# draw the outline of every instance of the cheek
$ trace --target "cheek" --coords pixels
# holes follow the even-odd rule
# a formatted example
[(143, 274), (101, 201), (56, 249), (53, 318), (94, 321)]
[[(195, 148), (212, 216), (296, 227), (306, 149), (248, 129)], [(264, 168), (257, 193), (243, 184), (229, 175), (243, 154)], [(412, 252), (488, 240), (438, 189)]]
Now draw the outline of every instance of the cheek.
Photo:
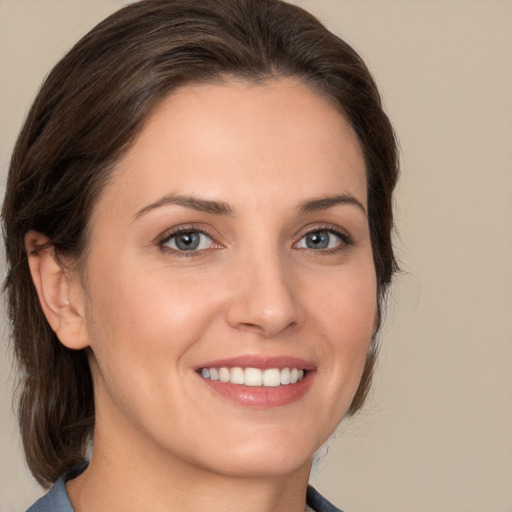
[(129, 361), (142, 368), (142, 362), (151, 360), (153, 364), (178, 362), (181, 355), (198, 340), (207, 325), (213, 322), (218, 310), (216, 295), (218, 289), (212, 281), (190, 277), (177, 278), (166, 268), (148, 268), (142, 265), (122, 265), (113, 267), (97, 265), (96, 268), (105, 270), (91, 277), (88, 323), (90, 343), (99, 363), (105, 358), (114, 359), (122, 356), (122, 361), (127, 368)]
[(334, 337), (336, 332), (349, 343), (351, 336), (344, 336), (350, 332), (354, 334), (354, 344), (361, 337), (371, 337), (375, 327), (377, 316), (377, 288), (375, 272), (372, 264), (361, 264), (339, 269), (337, 272), (332, 272), (322, 279), (315, 275), (316, 279), (309, 279), (303, 284), (302, 288), (309, 304), (309, 311), (330, 330)]
[(323, 356), (321, 360), (327, 365), (335, 385), (350, 386), (355, 391), (362, 373), (377, 320), (378, 311), (377, 305), (376, 279), (373, 265), (369, 264), (343, 269), (328, 280), (324, 280), (325, 285), (321, 287), (314, 287), (311, 283), (303, 285), (305, 290), (317, 290), (309, 293), (309, 310), (313, 328), (322, 334), (325, 343), (319, 346)]
[[(141, 266), (132, 266), (129, 273), (119, 266), (109, 269), (99, 265), (95, 268), (106, 269), (90, 277), (89, 298), (87, 312), (87, 325), (90, 343), (94, 358), (92, 369), (95, 374), (95, 392), (98, 402), (103, 403), (102, 411), (111, 414), (118, 410), (134, 424), (140, 424), (142, 417), (165, 416), (163, 404), (170, 410), (177, 404), (170, 402), (166, 390), (171, 389), (178, 379), (183, 380), (183, 362), (214, 316), (216, 309), (214, 300), (200, 300), (206, 296), (212, 298), (212, 293), (208, 294), (207, 283), (199, 281), (192, 284), (189, 280), (170, 279), (168, 272), (150, 270)], [(156, 402), (162, 406), (159, 414), (150, 406)], [(140, 415), (140, 411), (148, 412)]]

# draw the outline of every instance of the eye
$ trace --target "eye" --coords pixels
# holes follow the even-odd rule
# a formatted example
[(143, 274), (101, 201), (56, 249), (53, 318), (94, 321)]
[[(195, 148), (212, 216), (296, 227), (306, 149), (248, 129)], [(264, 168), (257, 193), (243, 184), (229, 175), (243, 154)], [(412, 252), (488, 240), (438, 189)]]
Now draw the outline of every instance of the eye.
[(170, 249), (175, 251), (188, 252), (205, 250), (211, 248), (214, 244), (213, 240), (204, 232), (197, 230), (180, 230), (182, 231), (172, 233), (168, 236), (160, 243), (161, 247)]
[(347, 236), (341, 233), (336, 232), (331, 229), (318, 229), (309, 232), (304, 235), (295, 246), (296, 248), (314, 250), (327, 250), (339, 248), (350, 243), (350, 242)]

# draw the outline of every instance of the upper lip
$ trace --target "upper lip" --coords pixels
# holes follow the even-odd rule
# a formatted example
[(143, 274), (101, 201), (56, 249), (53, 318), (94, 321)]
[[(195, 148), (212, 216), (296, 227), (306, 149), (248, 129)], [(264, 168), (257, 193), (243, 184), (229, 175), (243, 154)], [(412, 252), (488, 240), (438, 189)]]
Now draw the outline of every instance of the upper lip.
[(215, 368), (226, 367), (230, 368), (237, 367), (241, 367), (245, 368), (249, 367), (262, 369), (279, 368), (277, 369), (288, 368), (295, 368), (307, 370), (314, 370), (317, 366), (310, 361), (292, 356), (284, 355), (276, 356), (254, 355), (243, 355), (235, 357), (220, 359), (203, 363), (197, 366), (196, 370), (203, 368)]

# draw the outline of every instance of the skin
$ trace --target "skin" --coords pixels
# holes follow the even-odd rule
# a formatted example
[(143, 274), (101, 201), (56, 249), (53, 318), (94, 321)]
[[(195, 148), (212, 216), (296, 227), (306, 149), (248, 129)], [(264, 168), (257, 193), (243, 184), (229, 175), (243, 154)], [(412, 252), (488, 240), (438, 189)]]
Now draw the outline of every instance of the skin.
[[(78, 273), (60, 268), (50, 249), (30, 255), (31, 270), (48, 320), (66, 347), (89, 350), (96, 400), (96, 423), (93, 455), (89, 469), (66, 485), (75, 510), (153, 510), (204, 510), (303, 511), (305, 492), (314, 452), (328, 439), (346, 413), (358, 385), (377, 318), (376, 283), (367, 216), (365, 165), (355, 132), (333, 105), (297, 80), (282, 79), (256, 85), (232, 80), (224, 84), (190, 85), (175, 91), (154, 111), (99, 198), (90, 220), (90, 240), (86, 262)], [(316, 367), (308, 392), (297, 401), (280, 407), (252, 408), (231, 402), (210, 389), (194, 370), (204, 362), (243, 355), (300, 357)], [(186, 255), (174, 246), (173, 228), (204, 229), (200, 249)], [(193, 204), (174, 204), (161, 198), (178, 195), (227, 204), (231, 214), (198, 210)], [(312, 230), (329, 236), (331, 249), (307, 248), (305, 234)], [(335, 196), (346, 198), (304, 212), (305, 202)], [(44, 242), (44, 236), (31, 231), (26, 238), (28, 250)]]

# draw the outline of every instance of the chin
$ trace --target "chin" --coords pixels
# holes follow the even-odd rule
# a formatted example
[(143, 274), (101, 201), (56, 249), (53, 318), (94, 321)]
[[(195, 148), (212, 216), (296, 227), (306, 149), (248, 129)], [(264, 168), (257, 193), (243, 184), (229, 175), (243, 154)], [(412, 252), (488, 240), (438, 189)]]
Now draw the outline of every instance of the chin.
[(276, 436), (265, 436), (263, 427), (261, 434), (253, 433), (251, 439), (237, 444), (226, 441), (225, 446), (230, 446), (223, 453), (214, 455), (215, 465), (214, 471), (225, 475), (249, 478), (280, 477), (305, 469), (309, 472), (315, 453), (323, 443), (312, 439), (306, 439), (298, 433), (289, 433)]
[(298, 453), (291, 454), (282, 452), (269, 454), (261, 454), (248, 460), (247, 458), (241, 458), (235, 461), (230, 461), (221, 467), (217, 467), (215, 472), (226, 476), (244, 478), (275, 478), (287, 476), (301, 470), (306, 470), (309, 474), (313, 459), (313, 454), (305, 458), (304, 454)]

